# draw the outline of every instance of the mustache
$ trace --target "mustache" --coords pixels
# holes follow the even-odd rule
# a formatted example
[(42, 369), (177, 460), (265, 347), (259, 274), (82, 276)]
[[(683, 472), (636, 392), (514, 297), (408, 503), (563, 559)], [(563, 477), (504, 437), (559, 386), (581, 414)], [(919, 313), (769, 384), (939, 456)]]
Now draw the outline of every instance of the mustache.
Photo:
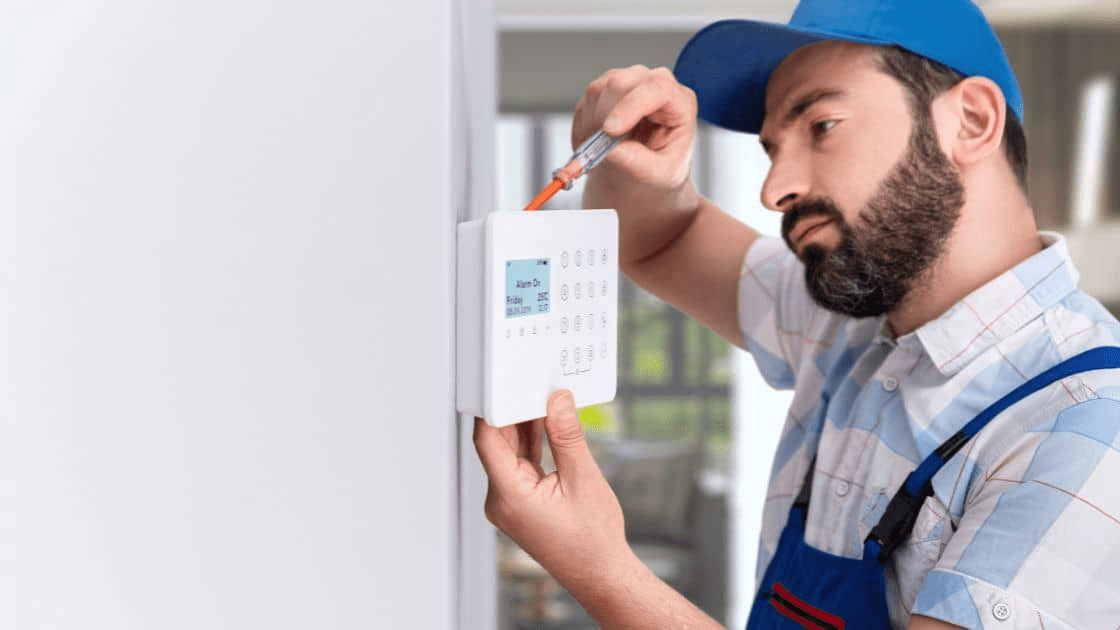
[(790, 235), (797, 223), (806, 218), (819, 216), (834, 220), (840, 225), (844, 224), (844, 219), (839, 209), (831, 200), (824, 198), (817, 198), (797, 202), (786, 211), (782, 218), (781, 225), (781, 234), (789, 249), (794, 248)]

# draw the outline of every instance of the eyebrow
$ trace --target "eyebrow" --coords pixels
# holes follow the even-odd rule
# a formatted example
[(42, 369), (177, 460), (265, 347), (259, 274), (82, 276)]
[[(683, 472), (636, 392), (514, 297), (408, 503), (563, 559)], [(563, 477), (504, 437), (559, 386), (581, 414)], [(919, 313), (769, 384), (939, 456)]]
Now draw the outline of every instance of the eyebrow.
[[(825, 100), (843, 100), (848, 95), (845, 90), (833, 88), (822, 88), (810, 92), (797, 101), (788, 109), (782, 125), (787, 124), (793, 121), (799, 117), (815, 103)], [(759, 136), (759, 140), (767, 154), (773, 144)]]
[(791, 122), (805, 112), (809, 107), (818, 102), (824, 100), (843, 100), (847, 95), (846, 91), (839, 89), (820, 89), (810, 92), (790, 107), (784, 122)]

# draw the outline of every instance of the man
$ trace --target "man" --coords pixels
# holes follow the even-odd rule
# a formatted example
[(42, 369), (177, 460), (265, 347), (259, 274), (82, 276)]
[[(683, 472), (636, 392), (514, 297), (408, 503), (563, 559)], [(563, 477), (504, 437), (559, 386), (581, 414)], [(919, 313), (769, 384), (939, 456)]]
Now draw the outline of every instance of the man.
[[(1001, 47), (980, 12), (968, 0), (803, 0), (787, 27), (744, 21), (720, 22), (698, 33), (682, 52), (675, 73), (636, 67), (608, 72), (591, 83), (576, 109), (572, 137), (577, 143), (599, 128), (625, 139), (586, 183), (586, 206), (618, 208), (621, 263), (629, 277), (752, 353), (768, 382), (796, 390), (773, 466), (760, 546), (760, 586), (748, 628), (1117, 628), (1120, 624), (1120, 383), (1115, 359), (1082, 361), (1052, 384), (1030, 382), (1021, 401), (980, 413), (1036, 375), (1088, 349), (1119, 345), (1120, 325), (1100, 304), (1076, 288), (1077, 274), (1060, 235), (1038, 232), (1026, 196), (1022, 98)], [(627, 547), (619, 506), (588, 451), (569, 392), (553, 394), (543, 423), (558, 469), (546, 477), (540, 467), (540, 422), (499, 430), (476, 422), (476, 447), (490, 477), (486, 514), (557, 578), (605, 628), (708, 628), (717, 625), (644, 568)], [(760, 197), (768, 208), (783, 213), (783, 241), (761, 237), (698, 195), (687, 170), (698, 108), (701, 119), (758, 135), (772, 163)]]

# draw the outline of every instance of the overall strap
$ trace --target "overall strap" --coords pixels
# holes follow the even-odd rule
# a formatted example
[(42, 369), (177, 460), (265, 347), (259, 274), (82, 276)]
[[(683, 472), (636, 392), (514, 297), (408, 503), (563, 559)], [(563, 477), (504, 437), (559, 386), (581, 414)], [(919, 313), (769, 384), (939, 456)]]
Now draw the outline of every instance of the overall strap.
[(929, 455), (906, 479), (902, 486), (889, 503), (882, 518), (869, 534), (865, 542), (878, 546), (878, 561), (884, 564), (896, 548), (909, 537), (924, 499), (933, 495), (932, 478), (948, 460), (997, 415), (1015, 403), (1035, 392), (1061, 379), (1077, 373), (1098, 369), (1120, 368), (1120, 347), (1099, 347), (1078, 354), (1048, 369), (1022, 384), (983, 411)]
[(793, 507), (802, 509), (807, 512), (811, 496), (811, 490), (812, 482), (815, 466), (816, 457), (814, 456), (811, 460), (800, 490), (794, 501)]

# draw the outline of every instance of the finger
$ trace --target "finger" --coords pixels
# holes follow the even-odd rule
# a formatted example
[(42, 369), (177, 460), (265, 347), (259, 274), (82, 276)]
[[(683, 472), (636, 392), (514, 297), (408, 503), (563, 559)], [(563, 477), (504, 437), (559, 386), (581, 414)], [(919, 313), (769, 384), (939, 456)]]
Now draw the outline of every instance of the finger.
[(678, 186), (688, 178), (690, 173), (692, 144), (689, 144), (670, 154), (656, 151), (636, 140), (623, 140), (606, 156), (606, 163), (630, 175), (635, 180), (672, 188)]
[(635, 65), (628, 68), (618, 68), (609, 70), (588, 84), (587, 88), (575, 110), (572, 133), (573, 147), (577, 146), (598, 130), (603, 128), (603, 119), (622, 97), (641, 83), (650, 71), (646, 66)]
[(605, 72), (594, 80), (590, 82), (585, 92), (589, 102), (594, 103), (606, 97), (616, 101), (624, 94), (631, 90), (643, 81), (650, 71), (649, 67), (639, 64), (624, 68), (614, 68)]
[(534, 429), (533, 425), (534, 421), (528, 421), (515, 424), (517, 431), (516, 437), (517, 439), (517, 456), (525, 459), (532, 460), (533, 455), (532, 450), (532, 442)]
[(544, 423), (550, 446), (561, 482), (572, 482), (591, 469), (598, 469), (592, 456), (581, 424), (578, 417), (572, 394), (569, 390), (562, 389), (552, 394), (548, 402), (548, 414), (545, 419)]
[(544, 427), (544, 419), (536, 419), (531, 422), (532, 428), (532, 432), (530, 446), (530, 460), (539, 468), (541, 463)]
[(505, 441), (506, 441), (510, 448), (516, 455), (520, 455), (519, 450), (519, 441), (520, 439), (518, 425), (506, 425), (508, 426), (498, 427), (497, 430)]
[(542, 447), (543, 419), (537, 419), (518, 424), (518, 456), (529, 462), (540, 475), (545, 476), (541, 465)]
[(499, 429), (491, 426), (481, 418), (476, 416), (473, 433), (473, 440), (483, 467), (492, 483), (500, 480), (516, 467), (516, 452)]
[(644, 119), (648, 119), (660, 124), (672, 127), (694, 124), (696, 114), (696, 106), (694, 94), (676, 81), (671, 72), (663, 67), (649, 72), (646, 79), (629, 90), (607, 112), (602, 129), (609, 135), (617, 137), (628, 132)]

